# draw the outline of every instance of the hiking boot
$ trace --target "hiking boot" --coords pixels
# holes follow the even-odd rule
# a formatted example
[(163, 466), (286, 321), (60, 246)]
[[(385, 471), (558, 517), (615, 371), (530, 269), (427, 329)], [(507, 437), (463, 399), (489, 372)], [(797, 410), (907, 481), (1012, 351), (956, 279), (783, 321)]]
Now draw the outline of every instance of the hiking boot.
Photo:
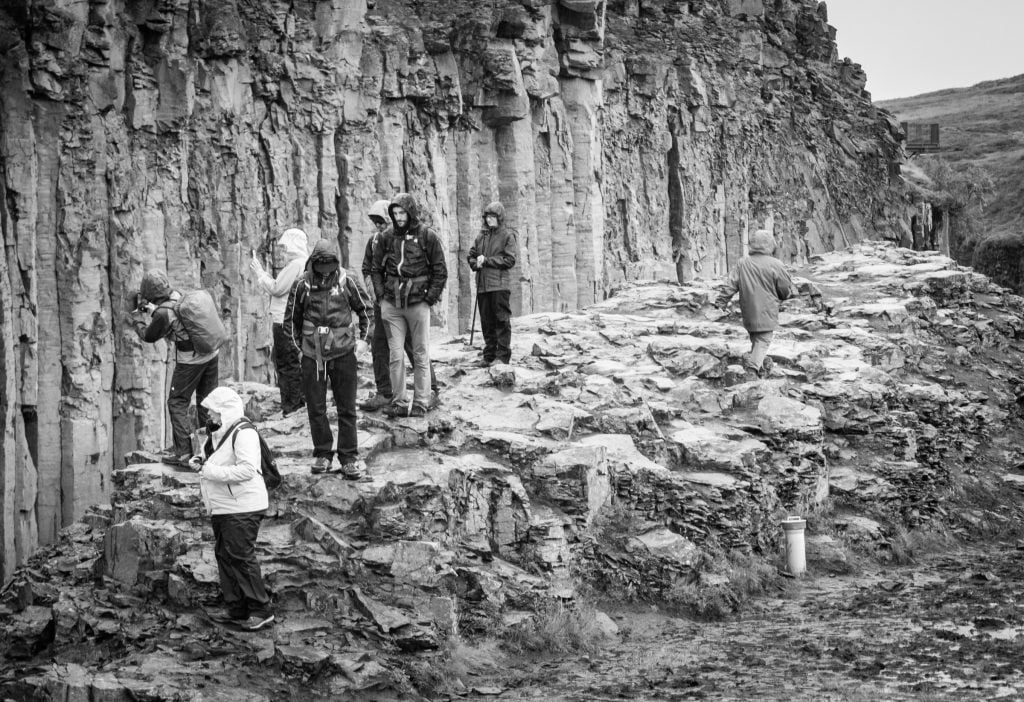
[(364, 411), (372, 412), (386, 407), (392, 403), (392, 397), (376, 393), (376, 394), (359, 404), (359, 408)]
[(471, 365), (478, 367), (486, 368), (493, 364), (494, 360), (490, 359), (482, 358), (472, 363)]
[(409, 417), (424, 417), (428, 410), (428, 409), (421, 404), (414, 402), (407, 415)]
[(287, 409), (282, 409), (282, 417), (287, 417), (292, 414), (304, 408), (305, 404), (303, 403)]
[(311, 473), (315, 475), (318, 474), (324, 474), (330, 470), (332, 459), (328, 456), (321, 456), (316, 457), (311, 468)]
[(360, 480), (366, 476), (366, 467), (364, 462), (356, 460), (354, 461), (343, 462), (337, 472), (346, 480)]
[(766, 356), (763, 360), (761, 368), (759, 374), (762, 377), (767, 377), (770, 375), (774, 365), (774, 363), (771, 358)]
[(271, 624), (276, 620), (273, 614), (269, 614), (264, 616), (253, 615), (240, 623), (241, 628), (248, 631), (256, 631)]
[(403, 417), (408, 416), (408, 405), (404, 402), (400, 403), (392, 402), (391, 404), (384, 408), (383, 413), (389, 417)]

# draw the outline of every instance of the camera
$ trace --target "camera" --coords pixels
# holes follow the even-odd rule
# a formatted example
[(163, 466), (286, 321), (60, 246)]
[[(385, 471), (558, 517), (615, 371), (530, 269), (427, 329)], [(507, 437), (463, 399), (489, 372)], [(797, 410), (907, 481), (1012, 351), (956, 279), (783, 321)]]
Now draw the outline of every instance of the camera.
[(150, 303), (139, 293), (135, 293), (134, 297), (133, 302), (132, 312), (137, 313), (141, 313), (147, 311), (145, 306)]

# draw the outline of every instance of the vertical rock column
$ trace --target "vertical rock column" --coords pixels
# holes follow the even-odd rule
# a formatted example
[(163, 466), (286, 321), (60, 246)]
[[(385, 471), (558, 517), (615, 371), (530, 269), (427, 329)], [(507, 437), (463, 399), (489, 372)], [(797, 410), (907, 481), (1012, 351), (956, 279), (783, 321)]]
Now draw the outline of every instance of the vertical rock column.
[(106, 127), (103, 117), (83, 115), (65, 122), (61, 142), (70, 145), (62, 153), (58, 187), (61, 194), (61, 216), (58, 228), (56, 266), (60, 309), (61, 346), (63, 362), (63, 401), (61, 407), (62, 478), (64, 523), (70, 523), (81, 516), (89, 506), (107, 501), (109, 495), (112, 464), (111, 418), (114, 365), (109, 279), (109, 224), (106, 218), (95, 216), (95, 212), (109, 212), (106, 179)]
[(577, 78), (568, 78), (560, 81), (573, 141), (573, 171), (575, 227), (576, 237), (577, 307), (586, 307), (598, 300), (604, 241), (604, 219), (605, 211), (601, 186), (602, 145), (599, 116), (602, 97), (600, 81)]

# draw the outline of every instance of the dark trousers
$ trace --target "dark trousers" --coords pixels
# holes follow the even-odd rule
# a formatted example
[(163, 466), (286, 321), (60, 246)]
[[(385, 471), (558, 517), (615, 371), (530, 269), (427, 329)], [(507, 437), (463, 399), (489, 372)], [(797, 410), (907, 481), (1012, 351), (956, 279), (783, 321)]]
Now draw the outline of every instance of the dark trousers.
[(211, 516), (215, 542), (215, 555), (218, 566), (219, 578), (223, 599), (229, 615), (235, 618), (250, 616), (266, 617), (271, 614), (269, 597), (265, 588), (259, 564), (256, 557), (255, 545), (260, 525), (265, 513), (259, 510), (254, 512)]
[(301, 360), (303, 385), (309, 422), (314, 448), (314, 457), (330, 457), (333, 452), (333, 437), (327, 414), (327, 387), (331, 387), (338, 415), (338, 433), (337, 454), (342, 464), (357, 460), (356, 392), (357, 388), (357, 362), (354, 351), (350, 351), (342, 356), (326, 361), (324, 370), (318, 372), (316, 360), (304, 355)]
[[(374, 329), (371, 341), (371, 350), (375, 385), (378, 393), (386, 397), (393, 397), (390, 376), (390, 355), (385, 326), (381, 318), (381, 309), (379, 304), (374, 306)], [(411, 335), (407, 334), (405, 338), (404, 348), (409, 362), (413, 364), (413, 356)], [(436, 393), (438, 389), (436, 377), (431, 361), (430, 366), (430, 379), (432, 391)]]
[(511, 323), (510, 290), (499, 290), (490, 292), (478, 293), (477, 298), (482, 330), (484, 339), (483, 360), (487, 362), (498, 360), (504, 363), (509, 363), (511, 356)]
[(192, 446), (190, 435), (192, 430), (188, 416), (188, 409), (194, 392), (196, 396), (198, 422), (200, 426), (205, 426), (207, 419), (207, 412), (201, 403), (211, 391), (219, 385), (219, 357), (215, 357), (205, 363), (196, 364), (176, 363), (172, 375), (171, 386), (167, 402), (167, 409), (172, 429), (175, 454), (179, 456), (192, 454)]
[(303, 406), (304, 400), (300, 362), (300, 354), (285, 331), (283, 324), (273, 323), (274, 360), (283, 413), (288, 414)]

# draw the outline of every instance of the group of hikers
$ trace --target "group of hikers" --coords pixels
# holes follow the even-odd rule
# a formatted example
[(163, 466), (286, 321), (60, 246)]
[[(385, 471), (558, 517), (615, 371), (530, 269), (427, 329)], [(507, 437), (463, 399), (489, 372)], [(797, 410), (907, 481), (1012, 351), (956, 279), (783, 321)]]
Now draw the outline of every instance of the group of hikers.
[[(312, 474), (335, 472), (347, 480), (365, 478), (366, 464), (357, 457), (357, 344), (366, 342), (369, 324), (367, 295), (372, 299), (374, 327), (370, 345), (376, 393), (359, 406), (365, 411), (381, 410), (390, 417), (423, 417), (439, 404), (438, 386), (429, 355), (430, 308), (442, 299), (448, 275), (443, 246), (436, 232), (422, 221), (414, 197), (402, 192), (392, 199), (375, 201), (368, 215), (376, 230), (366, 245), (362, 266), (365, 294), (346, 272), (335, 244), (323, 238), (308, 252), (308, 236), (300, 228), (285, 229), (276, 245), (282, 267), (275, 277), (266, 271), (254, 254), (250, 265), (259, 286), (270, 295), (274, 360), (283, 416), (306, 407), (313, 447)], [(224, 611), (217, 617), (256, 631), (275, 620), (255, 552), (256, 537), (270, 501), (262, 473), (261, 438), (244, 414), (244, 401), (233, 389), (219, 385), (218, 348), (198, 341), (202, 324), (184, 312), (184, 295), (173, 288), (164, 270), (145, 271), (132, 323), (142, 341), (152, 343), (168, 337), (174, 344), (175, 358), (167, 404), (174, 443), (160, 454), (164, 462), (199, 472), (202, 498), (212, 520)], [(511, 361), (511, 270), (516, 263), (517, 233), (504, 223), (504, 207), (496, 201), (484, 208), (482, 228), (466, 258), (476, 275), (477, 300), (484, 340), (480, 366)], [(197, 403), (197, 418), (207, 437), (202, 446), (194, 449), (188, 411), (193, 393)], [(327, 388), (333, 393), (338, 419), (337, 443), (327, 416)], [(406, 356), (414, 368), (411, 400), (406, 385)]]
[[(270, 295), (275, 366), (284, 416), (306, 407), (313, 447), (312, 474), (338, 472), (343, 479), (360, 480), (366, 476), (366, 464), (357, 457), (357, 343), (365, 343), (370, 323), (367, 307), (373, 305), (373, 332), (370, 342), (376, 393), (359, 405), (366, 412), (382, 410), (389, 417), (422, 417), (439, 405), (438, 386), (429, 354), (430, 308), (442, 298), (448, 276), (442, 244), (436, 232), (422, 221), (415, 201), (408, 193), (400, 193), (391, 200), (377, 200), (367, 213), (375, 229), (365, 248), (361, 270), (367, 298), (343, 267), (335, 244), (320, 239), (307, 256), (308, 236), (299, 228), (286, 228), (277, 243), (281, 267), (276, 277), (267, 272), (254, 255), (250, 266), (259, 285)], [(167, 337), (174, 341), (176, 359), (167, 403), (174, 443), (162, 454), (163, 461), (200, 472), (200, 492), (212, 518), (224, 611), (217, 617), (255, 631), (275, 621), (255, 553), (256, 538), (270, 501), (262, 475), (261, 438), (244, 413), (244, 400), (232, 389), (219, 385), (218, 352), (196, 343), (197, 334), (182, 310), (183, 294), (173, 289), (164, 271), (146, 271), (140, 287), (140, 314), (133, 322), (141, 339), (151, 343)], [(738, 292), (742, 320), (752, 345), (743, 362), (747, 370), (761, 377), (771, 370), (767, 351), (778, 323), (779, 304), (792, 295), (793, 281), (782, 263), (772, 255), (776, 246), (772, 232), (758, 229), (749, 240), (749, 254), (733, 268), (715, 304), (723, 310)], [(466, 258), (476, 275), (477, 299), (484, 341), (480, 366), (511, 362), (511, 271), (516, 262), (517, 233), (505, 224), (504, 207), (497, 201), (484, 208), (482, 228)], [(196, 394), (198, 420), (209, 436), (201, 448), (193, 450), (188, 412), (192, 394)], [(332, 391), (339, 421), (336, 445), (327, 416), (327, 389)], [(816, 310), (824, 309), (818, 289), (804, 282)], [(406, 385), (406, 357), (413, 367), (413, 387), (411, 400)]]

